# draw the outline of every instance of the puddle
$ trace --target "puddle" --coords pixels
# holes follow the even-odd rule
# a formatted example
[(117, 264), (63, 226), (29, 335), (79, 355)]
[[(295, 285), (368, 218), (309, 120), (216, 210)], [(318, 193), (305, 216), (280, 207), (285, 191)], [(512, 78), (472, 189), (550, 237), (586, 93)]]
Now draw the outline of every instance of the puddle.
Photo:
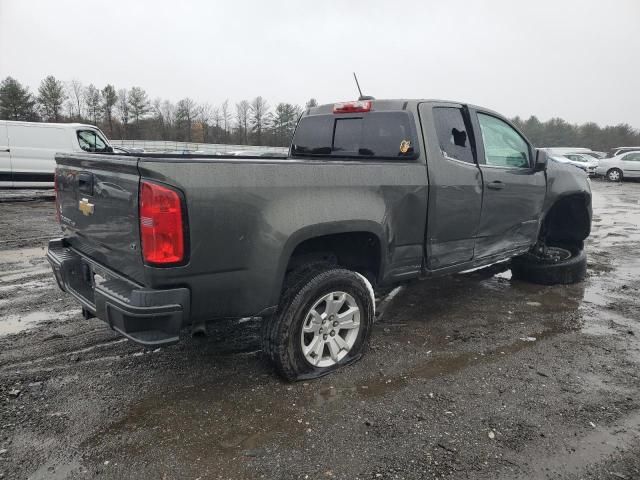
[(531, 461), (527, 464), (533, 467), (533, 471), (517, 478), (529, 480), (547, 479), (560, 473), (565, 474), (581, 474), (587, 466), (599, 463), (613, 454), (625, 449), (635, 447), (640, 437), (640, 414), (635, 414), (615, 422), (612, 426), (604, 428), (594, 425), (593, 432), (581, 437), (578, 442), (574, 444), (573, 448), (567, 448), (561, 453), (556, 456), (545, 456), (543, 461)]
[(36, 311), (22, 314), (12, 314), (0, 317), (0, 336), (18, 333), (34, 327), (43, 322), (54, 321), (71, 317), (71, 316), (75, 315), (75, 312), (57, 312)]
[[(169, 448), (182, 460), (203, 469), (212, 464), (220, 478), (246, 478), (246, 473), (241, 472), (249, 458), (270, 455), (282, 447), (300, 447), (306, 429), (315, 427), (306, 420), (310, 419), (303, 406), (297, 406), (284, 385), (271, 383), (261, 384), (250, 378), (244, 379), (254, 383), (230, 386), (213, 384), (205, 380), (197, 385), (184, 385), (175, 390), (152, 394), (129, 410), (126, 416), (95, 435), (87, 441), (87, 448), (93, 450), (93, 444), (109, 443), (110, 439), (127, 438), (127, 455), (134, 457), (153, 455), (155, 451)], [(127, 462), (119, 451), (122, 464)]]

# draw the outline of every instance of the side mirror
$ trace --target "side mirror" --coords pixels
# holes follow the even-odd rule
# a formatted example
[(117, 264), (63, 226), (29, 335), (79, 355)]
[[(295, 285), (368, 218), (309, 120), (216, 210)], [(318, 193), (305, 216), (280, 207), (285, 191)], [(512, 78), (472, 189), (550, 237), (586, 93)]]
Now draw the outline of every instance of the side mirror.
[(107, 153), (112, 153), (114, 152), (113, 147), (109, 146), (106, 146), (105, 151)]
[(545, 171), (547, 166), (548, 160), (548, 156), (546, 151), (542, 149), (537, 149), (536, 152), (536, 156), (534, 168), (535, 171)]

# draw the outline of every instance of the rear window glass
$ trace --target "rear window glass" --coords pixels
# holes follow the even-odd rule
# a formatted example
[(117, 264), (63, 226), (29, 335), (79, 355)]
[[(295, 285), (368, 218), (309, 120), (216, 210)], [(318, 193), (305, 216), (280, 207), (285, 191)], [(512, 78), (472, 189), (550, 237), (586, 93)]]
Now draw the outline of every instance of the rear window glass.
[(293, 140), (292, 151), (293, 156), (318, 156), (360, 158), (416, 158), (417, 152), (415, 129), (413, 120), (408, 112), (371, 112), (359, 116), (323, 115), (303, 117), (298, 126)]

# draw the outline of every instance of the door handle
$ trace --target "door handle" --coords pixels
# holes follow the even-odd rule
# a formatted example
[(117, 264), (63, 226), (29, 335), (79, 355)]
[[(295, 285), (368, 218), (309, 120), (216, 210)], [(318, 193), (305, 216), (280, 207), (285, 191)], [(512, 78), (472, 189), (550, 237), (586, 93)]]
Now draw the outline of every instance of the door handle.
[(488, 189), (499, 190), (504, 189), (505, 185), (503, 182), (499, 181), (495, 181), (487, 184)]
[(5, 152), (9, 153), (10, 152), (10, 148), (5, 148), (0, 150), (1, 152)]

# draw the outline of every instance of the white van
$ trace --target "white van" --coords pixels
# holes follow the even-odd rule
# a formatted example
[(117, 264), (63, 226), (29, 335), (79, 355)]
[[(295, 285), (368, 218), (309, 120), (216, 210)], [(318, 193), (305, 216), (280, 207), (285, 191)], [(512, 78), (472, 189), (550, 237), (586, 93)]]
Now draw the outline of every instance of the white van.
[(105, 136), (96, 126), (74, 123), (46, 123), (11, 121), (0, 120), (0, 187), (53, 187), (53, 179), (55, 167), (55, 152), (111, 152), (112, 148)]

